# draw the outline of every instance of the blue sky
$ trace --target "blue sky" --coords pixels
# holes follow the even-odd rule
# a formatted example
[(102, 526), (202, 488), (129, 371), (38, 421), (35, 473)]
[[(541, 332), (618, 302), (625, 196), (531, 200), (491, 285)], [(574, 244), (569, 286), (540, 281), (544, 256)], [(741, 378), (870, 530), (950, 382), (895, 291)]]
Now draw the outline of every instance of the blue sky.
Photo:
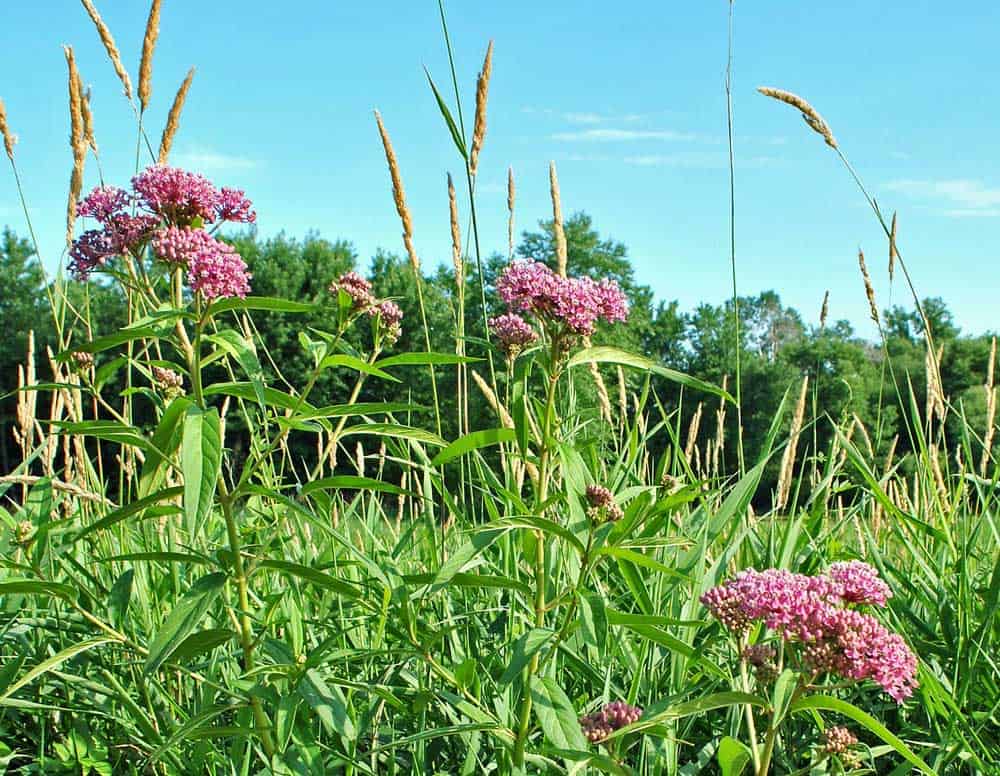
[[(994, 53), (1000, 6), (977, 0), (946, 7), (938, 2), (847, 0), (827, 4), (737, 0), (735, 90), (738, 274), (742, 294), (773, 288), (812, 322), (827, 288), (831, 291), (831, 317), (850, 319), (863, 335), (874, 336), (855, 259), (859, 245), (866, 251), (881, 306), (908, 298), (902, 286), (887, 283), (886, 246), (872, 215), (838, 161), (791, 109), (758, 96), (754, 87), (765, 83), (801, 93), (819, 109), (885, 211), (899, 210), (899, 243), (921, 295), (943, 295), (968, 333), (1000, 328), (996, 308), (1000, 279), (1000, 170), (996, 140), (1000, 108), (994, 94), (1000, 68)], [(484, 248), (502, 250), (506, 244), (505, 178), (508, 164), (516, 171), (518, 229), (549, 216), (547, 161), (557, 162), (565, 211), (587, 210), (602, 233), (626, 243), (640, 280), (687, 309), (702, 301), (721, 302), (729, 292), (724, 76), (728, 3), (722, 0), (604, 2), (451, 0), (446, 3), (467, 114), (487, 40), (496, 41), (487, 138), (479, 170), (479, 209)], [(462, 170), (422, 72), (425, 64), (443, 90), (450, 82), (435, 0), (358, 2), (244, 0), (234, 4), (165, 0), (155, 64), (153, 104), (145, 120), (155, 143), (174, 92), (191, 64), (198, 68), (171, 161), (206, 173), (215, 183), (244, 187), (258, 207), (260, 232), (349, 238), (365, 264), (377, 248), (402, 249), (372, 108), (379, 108), (393, 137), (413, 215), (417, 248), (427, 265), (449, 259), (445, 173)], [(84, 80), (93, 87), (96, 132), (106, 179), (125, 183), (134, 169), (135, 137), (133, 118), (88, 17), (75, 0), (5, 4), (0, 86), (10, 124), (21, 140), (16, 155), (48, 265), (59, 259), (70, 160), (63, 43), (73, 43)], [(140, 0), (97, 0), (135, 78), (147, 8)], [(0, 174), (0, 223), (24, 229), (11, 175)], [(97, 182), (91, 160), (87, 185)]]

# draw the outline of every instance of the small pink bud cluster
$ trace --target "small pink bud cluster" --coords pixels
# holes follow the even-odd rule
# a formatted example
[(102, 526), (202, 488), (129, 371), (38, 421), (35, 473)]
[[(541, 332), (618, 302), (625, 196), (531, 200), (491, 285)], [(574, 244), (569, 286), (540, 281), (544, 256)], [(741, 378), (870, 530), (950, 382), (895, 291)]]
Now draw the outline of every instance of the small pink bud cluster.
[(755, 676), (760, 684), (766, 684), (776, 679), (778, 674), (775, 662), (776, 652), (774, 648), (765, 644), (748, 645), (743, 651), (742, 659), (755, 669)]
[(70, 250), (70, 270), (78, 279), (86, 279), (92, 272), (105, 266), (113, 257), (129, 254), (139, 257), (144, 247), (152, 241), (155, 255), (168, 263), (181, 264), (189, 270), (189, 282), (194, 290), (201, 291), (209, 299), (233, 296), (244, 296), (248, 293), (250, 276), (242, 259), (231, 247), (214, 239), (201, 228), (202, 223), (225, 221), (252, 223), (257, 219), (251, 203), (241, 190), (228, 188), (217, 189), (203, 176), (175, 168), (155, 164), (133, 178), (131, 192), (112, 186), (101, 186), (92, 191), (77, 204), (78, 216), (97, 220), (102, 228), (85, 231), (73, 243)]
[(336, 294), (340, 291), (344, 291), (352, 301), (352, 312), (359, 312), (369, 309), (375, 302), (371, 283), (356, 272), (351, 271), (341, 275), (337, 280), (332, 283), (329, 288), (330, 293)]
[(849, 730), (845, 727), (841, 726), (831, 726), (824, 730), (822, 742), (823, 751), (830, 755), (839, 754), (843, 754), (858, 743), (857, 737)]
[(622, 701), (615, 701), (606, 705), (603, 709), (581, 717), (579, 721), (582, 730), (586, 738), (593, 743), (598, 743), (604, 740), (615, 731), (638, 721), (642, 715), (642, 709), (628, 704)]
[(908, 698), (916, 685), (917, 658), (899, 635), (890, 631), (872, 616), (850, 607), (863, 602), (883, 606), (890, 593), (873, 568), (859, 562), (838, 565), (830, 573), (810, 576), (774, 569), (764, 571), (746, 570), (724, 584), (706, 592), (700, 600), (724, 626), (735, 633), (744, 633), (755, 621), (778, 633), (787, 643), (798, 645), (804, 663), (817, 673), (833, 673), (854, 680), (872, 679), (899, 703)]
[(497, 291), (501, 299), (513, 312), (531, 314), (545, 321), (559, 324), (572, 334), (589, 335), (594, 333), (598, 321), (603, 320), (609, 323), (625, 321), (628, 315), (628, 300), (616, 282), (611, 279), (596, 281), (589, 277), (573, 278), (561, 277), (540, 261), (516, 261), (507, 266), (497, 282)]
[(522, 352), (524, 348), (537, 341), (538, 335), (532, 327), (519, 315), (515, 313), (506, 313), (488, 320), (490, 329), (497, 341), (500, 348), (508, 358), (514, 358)]
[(590, 485), (586, 487), (585, 496), (589, 506), (588, 515), (596, 522), (600, 520), (611, 522), (619, 520), (624, 516), (623, 510), (615, 501), (612, 493), (608, 488), (598, 485)]
[(94, 366), (94, 357), (92, 353), (81, 351), (76, 351), (71, 354), (71, 357), (76, 368), (81, 371), (85, 371)]
[(168, 263), (185, 267), (188, 271), (188, 281), (192, 289), (201, 293), (209, 300), (225, 297), (245, 297), (250, 290), (249, 281), (251, 277), (242, 258), (232, 246), (216, 239), (202, 229), (198, 228), (172, 226), (158, 232), (153, 241), (153, 249), (158, 258)]
[(378, 319), (378, 336), (383, 343), (391, 346), (397, 342), (402, 333), (401, 323), (403, 316), (402, 310), (397, 304), (390, 300), (385, 300), (368, 308), (368, 314)]
[(171, 394), (179, 392), (183, 385), (183, 377), (178, 373), (171, 369), (154, 365), (151, 370), (154, 381), (158, 387), (166, 393)]

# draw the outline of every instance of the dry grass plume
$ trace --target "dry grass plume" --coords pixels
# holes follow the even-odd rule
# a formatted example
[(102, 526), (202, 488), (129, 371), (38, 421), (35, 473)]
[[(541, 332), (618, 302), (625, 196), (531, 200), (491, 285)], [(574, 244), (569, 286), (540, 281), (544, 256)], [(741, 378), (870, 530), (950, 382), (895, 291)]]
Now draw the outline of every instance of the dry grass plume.
[(73, 164), (68, 195), (66, 223), (66, 241), (68, 246), (72, 241), (76, 215), (76, 207), (82, 191), (84, 168), (88, 144), (86, 138), (84, 126), (82, 82), (76, 65), (72, 46), (63, 46), (68, 68), (68, 82), (70, 123), (71, 127), (70, 142), (73, 158)]
[(568, 261), (567, 244), (564, 228), (560, 192), (555, 162), (551, 161), (549, 170), (550, 174), (550, 187), (553, 209), (553, 232), (558, 274), (566, 278)]
[(139, 73), (139, 84), (138, 89), (141, 111), (146, 111), (152, 92), (152, 63), (154, 50), (159, 33), (159, 27), (161, 0), (152, 0), (143, 42)]
[(376, 109), (375, 116), (391, 177), (393, 197), (403, 228), (403, 241), (412, 267), (415, 273), (420, 273), (420, 261), (415, 249), (412, 239), (413, 233), (412, 218), (406, 203), (404, 190), (398, 163), (390, 138), (381, 117), (380, 113)]
[(508, 237), (509, 259), (513, 261), (514, 251), (514, 234), (515, 220), (514, 216), (515, 208), (515, 184), (513, 168), (509, 166), (508, 170), (507, 191), (508, 223)]
[(765, 96), (781, 101), (798, 109), (809, 126), (823, 137), (827, 145), (834, 149), (838, 148), (837, 143), (829, 126), (817, 111), (804, 99), (793, 93), (770, 87), (759, 87), (758, 91)]
[(187, 74), (178, 91), (172, 104), (162, 136), (158, 156), (158, 163), (164, 166), (167, 162), (174, 139), (179, 128), (180, 117), (187, 95), (195, 74), (195, 68), (192, 67)]
[(858, 257), (859, 265), (862, 275), (864, 283), (866, 295), (869, 303), (871, 319), (878, 325), (880, 325), (880, 318), (873, 286), (866, 264), (865, 258), (863, 252), (859, 248)]
[(117, 47), (109, 29), (91, 0), (80, 0), (94, 24), (101, 40), (104, 45), (115, 71), (123, 85), (125, 95), (130, 101), (133, 96), (133, 87), (127, 71), (124, 67)]
[(492, 69), (493, 40), (488, 45), (482, 69), (478, 75), (477, 83), (475, 117), (469, 161), (470, 174), (475, 176), (477, 171), (479, 155), (485, 139), (487, 124), (487, 105), (489, 85)]

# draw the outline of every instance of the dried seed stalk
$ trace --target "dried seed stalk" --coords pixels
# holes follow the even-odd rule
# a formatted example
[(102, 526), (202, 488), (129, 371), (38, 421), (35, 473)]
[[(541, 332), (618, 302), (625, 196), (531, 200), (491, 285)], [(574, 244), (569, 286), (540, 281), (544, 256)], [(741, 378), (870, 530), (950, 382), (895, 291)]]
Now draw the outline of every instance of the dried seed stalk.
[(492, 68), (493, 41), (491, 40), (488, 45), (482, 69), (477, 78), (476, 104), (474, 126), (469, 161), (469, 171), (472, 176), (476, 175), (479, 155), (484, 142), (487, 126), (487, 104), (489, 84)]
[(179, 127), (180, 116), (186, 99), (187, 94), (195, 74), (195, 68), (192, 67), (189, 71), (177, 92), (168, 115), (167, 121), (161, 138), (161, 142), (158, 154), (158, 164), (166, 165), (173, 142)]
[(14, 147), (17, 141), (16, 135), (10, 130), (7, 118), (4, 102), (0, 98), (0, 134), (3, 138), (4, 146), (6, 153), (11, 161), (13, 162)]
[(131, 101), (133, 94), (131, 79), (122, 63), (121, 58), (114, 40), (108, 28), (91, 0), (80, 0), (93, 22), (104, 45), (115, 71), (123, 85), (125, 96)]
[(880, 318), (875, 296), (873, 285), (867, 268), (863, 251), (859, 250), (858, 257), (860, 269), (863, 277), (866, 295), (869, 303), (871, 319), (878, 325), (880, 325)]
[(550, 187), (553, 209), (553, 229), (558, 275), (566, 277), (568, 260), (566, 239), (564, 229), (560, 191), (555, 164), (553, 160), (550, 164)]
[(758, 91), (762, 94), (790, 105), (798, 109), (801, 113), (807, 125), (823, 137), (827, 145), (837, 150), (837, 143), (828, 124), (808, 102), (794, 93), (769, 87), (759, 87)]
[(161, 0), (152, 0), (145, 33), (140, 64), (138, 93), (142, 112), (146, 111), (152, 92), (152, 63), (154, 50), (159, 33), (159, 25)]
[(403, 228), (403, 240), (412, 267), (415, 273), (420, 273), (420, 260), (416, 253), (412, 240), (413, 231), (411, 215), (406, 203), (399, 167), (390, 138), (379, 113), (376, 109), (375, 116), (390, 173), (394, 200)]

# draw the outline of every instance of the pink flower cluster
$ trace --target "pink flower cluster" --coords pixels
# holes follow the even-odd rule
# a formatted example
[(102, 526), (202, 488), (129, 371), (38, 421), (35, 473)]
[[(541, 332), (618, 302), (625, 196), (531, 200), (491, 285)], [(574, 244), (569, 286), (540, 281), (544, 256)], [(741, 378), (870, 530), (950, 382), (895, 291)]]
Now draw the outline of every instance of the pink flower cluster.
[(331, 284), (329, 289), (332, 294), (337, 294), (342, 290), (352, 299), (352, 311), (359, 312), (370, 308), (375, 302), (371, 283), (356, 272), (351, 271), (341, 275), (338, 279)]
[(368, 308), (368, 314), (378, 319), (378, 335), (385, 344), (389, 345), (396, 344), (402, 333), (401, 323), (403, 316), (402, 310), (397, 304), (390, 300), (385, 300)]
[(250, 289), (249, 281), (251, 276), (244, 261), (232, 246), (216, 239), (202, 229), (198, 228), (172, 226), (158, 232), (152, 242), (154, 252), (162, 261), (188, 268), (188, 283), (194, 291), (199, 291), (209, 300), (225, 297), (245, 297)]
[(205, 222), (214, 222), (218, 220), (251, 223), (256, 220), (256, 214), (252, 209), (252, 204), (240, 190), (228, 188), (218, 189), (203, 176), (177, 168), (154, 164), (132, 179), (132, 186), (139, 204), (170, 223), (185, 225), (198, 218)]
[(497, 291), (500, 297), (514, 312), (532, 314), (544, 319), (560, 323), (576, 335), (590, 335), (595, 331), (597, 322), (603, 320), (609, 323), (625, 321), (628, 315), (628, 300), (616, 282), (611, 279), (596, 281), (589, 277), (565, 278), (555, 273), (545, 263), (530, 261), (515, 261), (506, 268), (497, 282)]
[(641, 718), (643, 710), (621, 701), (615, 701), (606, 705), (600, 710), (581, 717), (579, 721), (582, 730), (586, 738), (594, 744), (604, 740), (616, 730), (636, 722)]
[(538, 340), (538, 335), (530, 325), (519, 315), (515, 313), (506, 313), (488, 320), (490, 329), (496, 338), (501, 349), (509, 358), (514, 358), (526, 347)]
[(186, 265), (191, 271), (194, 258), (198, 254), (201, 267), (197, 274), (203, 287), (220, 296), (243, 296), (249, 288), (245, 264), (236, 252), (198, 228), (191, 228), (198, 218), (204, 222), (229, 221), (251, 223), (257, 219), (252, 204), (242, 191), (229, 188), (218, 190), (202, 175), (155, 164), (132, 179), (132, 193), (113, 186), (102, 186), (94, 189), (77, 204), (77, 216), (96, 219), (103, 228), (85, 231), (72, 245), (70, 251), (70, 270), (81, 280), (116, 256), (132, 253), (136, 257), (152, 238), (156, 254), (166, 261)]
[(800, 645), (803, 662), (815, 673), (831, 672), (855, 680), (872, 679), (899, 703), (908, 698), (916, 685), (917, 658), (898, 634), (891, 632), (872, 616), (849, 607), (863, 602), (883, 606), (890, 593), (873, 568), (857, 561), (849, 564), (835, 564), (828, 573), (812, 577), (772, 568), (765, 571), (745, 570), (724, 584), (706, 592), (700, 600), (724, 626), (737, 633), (744, 632), (755, 622), (761, 622), (788, 642)]
[(619, 520), (624, 516), (622, 509), (615, 501), (612, 493), (608, 488), (598, 485), (590, 485), (586, 487), (585, 496), (589, 506), (588, 515), (594, 520), (600, 518), (612, 522)]
[(829, 754), (841, 754), (845, 753), (852, 747), (858, 743), (857, 737), (848, 729), (842, 726), (832, 726), (825, 729), (823, 735), (823, 751)]

